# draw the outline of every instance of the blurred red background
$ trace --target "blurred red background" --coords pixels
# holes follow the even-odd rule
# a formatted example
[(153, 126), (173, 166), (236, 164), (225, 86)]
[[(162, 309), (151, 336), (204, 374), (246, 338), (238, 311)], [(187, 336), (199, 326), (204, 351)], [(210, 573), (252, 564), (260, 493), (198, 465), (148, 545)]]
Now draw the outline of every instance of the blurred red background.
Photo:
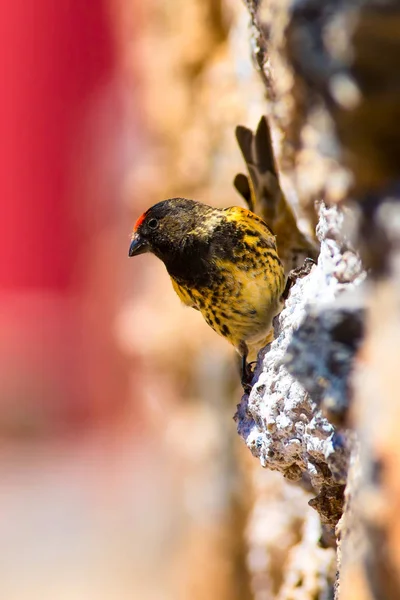
[(1, 229), (4, 250), (0, 267), (1, 304), (1, 425), (15, 429), (45, 427), (49, 418), (48, 434), (59, 426), (110, 416), (125, 403), (127, 391), (126, 369), (110, 338), (110, 311), (116, 295), (106, 287), (111, 265), (102, 264), (101, 282), (95, 273), (98, 263), (99, 238), (122, 223), (119, 175), (113, 154), (122, 125), (118, 85), (110, 86), (117, 76), (116, 55), (107, 8), (102, 2), (74, 3), (69, 0), (53, 0), (2, 2), (0, 23), (3, 90), (0, 101), (2, 141), (0, 185), (3, 205)]

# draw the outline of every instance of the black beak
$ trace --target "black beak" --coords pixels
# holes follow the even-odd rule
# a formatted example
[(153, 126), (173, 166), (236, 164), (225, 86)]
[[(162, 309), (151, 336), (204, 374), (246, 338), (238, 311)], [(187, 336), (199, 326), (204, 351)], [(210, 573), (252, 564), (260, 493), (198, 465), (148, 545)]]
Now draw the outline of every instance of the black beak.
[(139, 255), (149, 251), (150, 247), (147, 241), (138, 235), (140, 234), (135, 233), (132, 238), (129, 250), (129, 257), (131, 257)]

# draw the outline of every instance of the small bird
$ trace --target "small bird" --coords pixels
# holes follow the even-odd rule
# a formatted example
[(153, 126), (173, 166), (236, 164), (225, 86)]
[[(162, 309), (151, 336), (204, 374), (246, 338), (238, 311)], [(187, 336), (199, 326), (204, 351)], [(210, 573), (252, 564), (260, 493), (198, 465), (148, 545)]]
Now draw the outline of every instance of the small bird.
[(235, 206), (223, 209), (214, 208), (193, 200), (182, 198), (172, 198), (157, 203), (139, 217), (133, 229), (129, 251), (131, 257), (147, 252), (152, 253), (162, 260), (171, 278), (173, 287), (183, 303), (200, 311), (206, 322), (236, 348), (242, 358), (242, 385), (248, 386), (251, 370), (247, 361), (255, 358), (258, 350), (273, 340), (272, 320), (282, 309), (282, 295), (285, 289), (286, 279), (283, 265), (277, 253), (275, 237), (265, 222), (252, 212), (244, 208)]

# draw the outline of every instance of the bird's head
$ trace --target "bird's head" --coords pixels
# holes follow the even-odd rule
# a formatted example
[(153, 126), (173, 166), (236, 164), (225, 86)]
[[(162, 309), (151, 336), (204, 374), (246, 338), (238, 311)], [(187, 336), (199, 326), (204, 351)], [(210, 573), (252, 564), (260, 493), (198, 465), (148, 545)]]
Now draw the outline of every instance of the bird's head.
[(158, 203), (150, 208), (138, 218), (133, 229), (129, 251), (129, 256), (136, 256), (143, 253), (151, 252), (167, 263), (168, 258), (182, 251), (191, 234), (198, 229), (205, 217), (212, 209), (206, 205), (190, 200), (182, 198), (173, 198)]

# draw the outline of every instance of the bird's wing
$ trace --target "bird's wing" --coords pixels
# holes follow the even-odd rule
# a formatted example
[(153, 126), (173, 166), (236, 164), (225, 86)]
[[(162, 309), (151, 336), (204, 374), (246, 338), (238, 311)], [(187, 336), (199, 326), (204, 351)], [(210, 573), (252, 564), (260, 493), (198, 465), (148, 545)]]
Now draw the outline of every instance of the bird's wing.
[(281, 189), (277, 167), (272, 144), (271, 134), (267, 119), (264, 115), (260, 120), (255, 134), (249, 129), (240, 125), (236, 129), (236, 137), (247, 166), (249, 178), (242, 174), (237, 175), (234, 182), (236, 188), (246, 201), (250, 209), (262, 218), (274, 232), (277, 238), (278, 253), (285, 267), (286, 273), (302, 264), (306, 256), (315, 260), (319, 252), (316, 243), (308, 239), (299, 229), (293, 211)]

